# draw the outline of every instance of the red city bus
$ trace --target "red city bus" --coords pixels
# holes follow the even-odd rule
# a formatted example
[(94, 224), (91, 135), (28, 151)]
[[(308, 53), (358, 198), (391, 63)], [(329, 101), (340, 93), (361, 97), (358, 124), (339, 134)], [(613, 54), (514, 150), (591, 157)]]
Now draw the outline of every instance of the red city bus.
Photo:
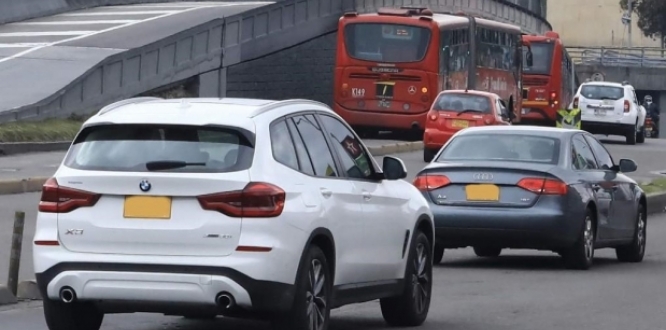
[(533, 55), (533, 62), (531, 66), (524, 65), (523, 72), (523, 103), (521, 112), (523, 123), (536, 125), (555, 126), (556, 112), (561, 109), (566, 108), (572, 101), (576, 91), (575, 67), (559, 36), (556, 32), (548, 31), (543, 36), (533, 35), (524, 35), (522, 40), (530, 43)]
[(523, 59), (521, 32), (519, 27), (490, 20), (457, 14), (435, 14), (427, 8), (403, 7), (379, 9), (377, 13), (366, 14), (346, 13), (339, 21), (338, 39), (334, 80), (334, 110), (363, 135), (371, 135), (381, 130), (412, 131), (422, 135), (428, 111), (440, 90), (463, 89), (487, 91), (497, 94), (505, 101), (505, 106), (513, 111), (514, 122), (520, 122), (522, 65)]

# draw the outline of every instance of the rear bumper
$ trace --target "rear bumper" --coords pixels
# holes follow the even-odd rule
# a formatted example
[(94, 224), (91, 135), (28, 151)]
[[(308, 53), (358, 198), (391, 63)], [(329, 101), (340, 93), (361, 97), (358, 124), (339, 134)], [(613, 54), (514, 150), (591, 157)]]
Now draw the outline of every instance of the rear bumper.
[(430, 149), (437, 150), (441, 148), (456, 132), (443, 131), (436, 129), (426, 128), (423, 140), (425, 148)]
[(635, 128), (634, 124), (615, 123), (601, 122), (587, 121), (583, 118), (581, 125), (581, 129), (593, 134), (612, 135), (621, 135), (623, 136), (631, 132), (634, 132)]
[(290, 310), (293, 303), (295, 287), (289, 284), (257, 280), (230, 268), (221, 267), (112, 263), (73, 263), (58, 264), (41, 273), (36, 274), (37, 283), (43, 297), (54, 300), (59, 299), (60, 291), (63, 287), (69, 287), (73, 289), (78, 300), (117, 305), (109, 312), (114, 312), (119, 309), (130, 312), (155, 312), (170, 313), (169, 306), (175, 303), (180, 305), (197, 307), (214, 311), (217, 309), (215, 303), (216, 296), (222, 292), (231, 294), (240, 309), (256, 313), (270, 313)]
[(553, 107), (552, 109), (547, 106), (542, 106), (532, 105), (524, 102), (521, 111), (521, 124), (539, 124), (554, 123), (556, 120), (556, 111)]
[(343, 107), (335, 102), (334, 107), (335, 112), (351, 125), (357, 127), (362, 127), (382, 129), (395, 129), (406, 130), (415, 129), (414, 125), (418, 125), (418, 129), (423, 130), (425, 126), (426, 112), (418, 114), (405, 114), (393, 112), (385, 113), (353, 110)]
[(437, 242), (448, 248), (457, 248), (471, 246), (495, 246), (505, 248), (555, 249), (568, 247), (575, 243), (582, 225), (582, 221), (577, 221), (557, 210), (536, 207), (526, 208), (465, 207), (461, 206), (443, 206), (431, 204), (435, 221)]

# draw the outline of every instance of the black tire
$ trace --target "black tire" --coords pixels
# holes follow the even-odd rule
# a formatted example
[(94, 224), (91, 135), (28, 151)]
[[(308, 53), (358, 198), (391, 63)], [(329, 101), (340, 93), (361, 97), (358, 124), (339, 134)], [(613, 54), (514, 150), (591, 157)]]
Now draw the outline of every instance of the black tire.
[(49, 330), (99, 330), (103, 321), (104, 315), (92, 303), (75, 302), (68, 304), (58, 301), (46, 299), (43, 302), (43, 307), (46, 323)]
[[(273, 320), (273, 328), (277, 330), (328, 330), (330, 319), (330, 307), (333, 278), (325, 255), (319, 247), (312, 245), (307, 251), (302, 263), (299, 267), (296, 284), (296, 293), (294, 302), (290, 312), (285, 315), (280, 316)], [(310, 309), (311, 314), (307, 315)]]
[(581, 270), (588, 270), (592, 265), (594, 257), (596, 232), (595, 223), (593, 220), (593, 215), (591, 210), (587, 209), (584, 219), (583, 224), (576, 243), (564, 253), (564, 258), (567, 268)]
[(434, 251), (433, 260), (433, 264), (440, 264), (442, 261), (443, 257), (445, 253), (445, 247), (439, 244), (435, 244)]
[(631, 130), (627, 132), (625, 136), (626, 138), (626, 143), (629, 145), (635, 145), (637, 139), (636, 126), (633, 126)]
[(495, 247), (491, 247), (475, 246), (477, 247), (473, 247), (475, 253), (478, 257), (491, 258), (499, 257), (501, 253), (502, 249), (500, 248)]
[(424, 148), (423, 151), (423, 158), (424, 162), (431, 162), (436, 154), (437, 152), (437, 151), (432, 149)]
[(411, 327), (421, 325), (426, 320), (430, 306), (432, 291), (432, 254), (431, 244), (425, 235), (421, 231), (416, 231), (412, 242), (406, 267), (404, 292), (400, 296), (381, 299), (380, 301), (381, 311), (384, 319), (389, 325), (394, 326)]
[(646, 136), (645, 135), (645, 127), (643, 127), (635, 134), (637, 135), (636, 138), (637, 143), (644, 143), (645, 141)]
[(643, 260), (646, 248), (647, 219), (647, 215), (643, 206), (639, 205), (637, 216), (636, 226), (634, 236), (632, 243), (626, 246), (616, 247), (616, 253), (617, 259), (622, 262), (632, 262), (637, 263)]

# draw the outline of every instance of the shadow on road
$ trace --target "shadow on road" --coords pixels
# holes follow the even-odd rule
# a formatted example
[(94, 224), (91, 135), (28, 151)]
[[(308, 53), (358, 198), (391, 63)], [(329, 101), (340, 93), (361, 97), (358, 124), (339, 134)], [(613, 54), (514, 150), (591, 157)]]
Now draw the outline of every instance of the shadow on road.
[[(556, 271), (558, 270), (565, 271), (570, 271), (565, 265), (561, 257), (557, 256), (501, 256), (497, 258), (477, 258), (463, 259), (451, 261), (444, 259), (442, 263), (435, 267), (444, 268), (477, 269), (493, 269), (516, 270)], [(595, 257), (592, 269), (604, 268), (621, 264), (616, 259), (608, 258)]]

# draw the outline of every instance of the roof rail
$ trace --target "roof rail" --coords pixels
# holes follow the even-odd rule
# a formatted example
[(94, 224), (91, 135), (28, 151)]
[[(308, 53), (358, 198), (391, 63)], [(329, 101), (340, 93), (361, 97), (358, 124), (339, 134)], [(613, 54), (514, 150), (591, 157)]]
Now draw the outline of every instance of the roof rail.
[(100, 116), (112, 111), (122, 106), (141, 103), (151, 101), (158, 100), (162, 100), (162, 98), (156, 97), (137, 97), (133, 98), (122, 100), (108, 105), (103, 108), (95, 115)]
[(254, 117), (283, 106), (293, 104), (300, 104), (307, 103), (312, 105), (316, 105), (324, 107), (330, 110), (330, 108), (327, 104), (320, 102), (307, 99), (288, 99), (284, 100), (272, 102), (253, 111), (250, 117)]

